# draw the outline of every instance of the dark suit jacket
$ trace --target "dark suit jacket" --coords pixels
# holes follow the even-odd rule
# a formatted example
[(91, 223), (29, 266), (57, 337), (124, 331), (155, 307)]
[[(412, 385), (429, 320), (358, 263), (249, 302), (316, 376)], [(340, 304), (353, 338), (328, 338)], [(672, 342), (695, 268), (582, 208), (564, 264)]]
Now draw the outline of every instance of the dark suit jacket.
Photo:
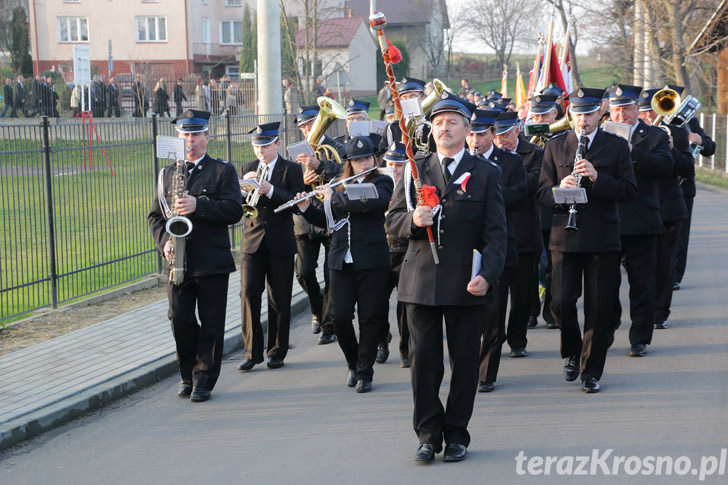
[(12, 85), (6, 84), (4, 86), (4, 101), (6, 106), (11, 107), (13, 104), (13, 94), (14, 96)]
[[(394, 183), (388, 175), (377, 175), (373, 181), (378, 193), (378, 198), (364, 201), (358, 200), (349, 200), (344, 192), (334, 191), (331, 200), (331, 206), (335, 222), (349, 216), (349, 225), (345, 225), (338, 230), (333, 232), (329, 254), (329, 268), (336, 270), (341, 270), (344, 263), (344, 258), (349, 247), (349, 233), (351, 240), (351, 250), (354, 270), (359, 270), (386, 267), (390, 265), (389, 256), (389, 249), (384, 228), (385, 213), (391, 200)], [(326, 220), (324, 210), (310, 205), (303, 216), (311, 223), (321, 227), (326, 227)]]
[(543, 149), (521, 138), (518, 144), (516, 151), (521, 157), (526, 178), (526, 189), (524, 201), (517, 213), (515, 229), (518, 252), (541, 252), (543, 248), (540, 221), (539, 207), (536, 202), (536, 194), (543, 158)]
[(682, 190), (680, 188), (680, 181), (684, 178), (694, 178), (695, 174), (694, 165), (694, 160), (689, 148), (688, 133), (686, 129), (673, 125), (669, 125), (673, 141), (672, 155), (674, 162), (673, 170), (670, 176), (659, 180), (658, 188), (660, 199), (660, 209), (663, 222), (673, 222), (685, 219), (687, 215), (687, 210)]
[(515, 153), (493, 146), (493, 150), (489, 158), (501, 168), (501, 185), (506, 213), (507, 229), (506, 266), (514, 266), (518, 264), (518, 254), (515, 227), (517, 223), (517, 211), (522, 207), (526, 192), (526, 177), (521, 157)]
[(664, 232), (664, 227), (660, 214), (660, 202), (658, 186), (660, 180), (671, 176), (674, 164), (669, 146), (669, 139), (665, 131), (657, 127), (648, 125), (640, 119), (631, 138), (632, 148), (632, 158), (638, 189), (636, 199), (629, 203), (620, 203), (619, 207), (621, 235), (658, 234)]
[[(290, 256), (296, 253), (296, 249), (291, 210), (287, 210), (274, 214), (274, 209), (280, 205), (292, 199), (296, 193), (305, 191), (303, 180), (303, 173), (300, 164), (284, 159), (279, 155), (269, 180), (274, 189), (272, 199), (262, 194), (257, 204), (258, 216), (245, 220), (241, 245), (241, 253), (250, 254), (257, 252), (261, 244), (265, 243), (269, 251), (277, 253), (283, 256)], [(256, 171), (260, 162), (255, 160), (243, 163), (241, 170), (241, 175), (251, 171)]]
[[(403, 181), (397, 184), (389, 213), (386, 219), (386, 231), (393, 236), (411, 238), (401, 269), (397, 296), (400, 301), (425, 305), (486, 305), (488, 298), (475, 296), (467, 292), (466, 288), (471, 278), (471, 271), (473, 248), (482, 253), (482, 264), (479, 274), (493, 287), (499, 278), (505, 264), (506, 236), (506, 224), (504, 204), (500, 181), (500, 167), (481, 158), (472, 157), (466, 150), (447, 186), (436, 152), (429, 156), (415, 159), (422, 184), (435, 186), (443, 209), (439, 235), (441, 245), (438, 249), (439, 264), (435, 266), (425, 229), (414, 226), (412, 222), (413, 213), (407, 211)], [(465, 189), (453, 183), (465, 172), (471, 173)], [(437, 245), (437, 220), (432, 228)], [(411, 200), (416, 201), (413, 184), (411, 184)]]
[[(689, 121), (688, 125), (691, 132), (699, 134), (702, 140), (701, 144), (703, 147), (700, 152), (701, 156), (709, 157), (715, 153), (716, 145), (714, 141), (708, 136), (700, 125), (698, 119), (694, 117)], [(694, 198), (696, 194), (695, 180), (694, 176), (682, 178), (680, 185), (682, 191), (685, 198)]]
[(592, 163), (598, 172), (596, 182), (592, 183), (588, 178), (582, 179), (582, 185), (586, 190), (588, 203), (577, 205), (578, 214), (576, 218), (578, 231), (567, 231), (563, 228), (567, 222), (569, 205), (555, 205), (552, 188), (559, 186), (561, 180), (572, 172), (578, 142), (576, 134), (572, 131), (567, 131), (562, 135), (554, 137), (547, 142), (537, 195), (540, 202), (555, 209), (553, 213), (549, 249), (565, 252), (580, 252), (591, 253), (620, 251), (620, 226), (617, 202), (627, 203), (635, 198), (637, 186), (628, 143), (622, 138), (599, 129), (586, 153), (584, 158)]
[[(197, 198), (196, 212), (188, 216), (193, 225), (193, 229), (186, 242), (186, 274), (195, 277), (234, 272), (235, 266), (231, 252), (228, 225), (238, 222), (242, 216), (241, 195), (239, 185), (234, 167), (229, 163), (206, 155), (198, 164), (189, 177), (186, 186), (189, 194)], [(156, 197), (148, 216), (148, 223), (158, 249), (161, 253), (169, 236), (165, 230), (166, 218)], [(175, 170), (175, 164), (171, 164), (164, 168), (164, 182), (165, 192), (171, 209), (171, 180)]]
[(25, 106), (25, 92), (23, 84), (20, 82), (16, 82), (15, 93), (14, 100), (15, 106), (21, 108)]

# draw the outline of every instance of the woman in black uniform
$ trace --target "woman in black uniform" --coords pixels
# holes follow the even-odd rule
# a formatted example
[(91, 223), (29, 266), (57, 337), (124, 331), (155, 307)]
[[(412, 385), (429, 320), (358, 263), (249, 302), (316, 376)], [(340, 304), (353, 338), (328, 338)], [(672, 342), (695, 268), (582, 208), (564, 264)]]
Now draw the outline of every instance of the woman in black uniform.
[[(379, 174), (374, 170), (348, 182), (351, 186), (357, 183), (372, 183), (376, 188), (378, 197), (365, 199), (348, 199), (344, 183), (332, 189), (328, 184), (318, 189), (325, 195), (324, 210), (310, 205), (310, 198), (298, 203), (299, 210), (310, 223), (323, 227), (330, 227), (333, 233), (329, 257), (331, 295), (334, 307), (334, 325), (339, 344), (343, 351), (349, 368), (346, 384), (350, 387), (356, 386), (356, 392), (361, 393), (369, 392), (372, 388), (373, 366), (376, 357), (378, 341), (386, 318), (386, 302), (390, 276), (389, 261), (389, 251), (384, 228), (385, 213), (393, 192), (393, 180), (388, 176)], [(348, 178), (375, 167), (375, 145), (369, 137), (354, 137), (346, 143), (346, 156), (342, 178)], [(358, 343), (352, 323), (355, 305), (358, 310), (359, 334)]]

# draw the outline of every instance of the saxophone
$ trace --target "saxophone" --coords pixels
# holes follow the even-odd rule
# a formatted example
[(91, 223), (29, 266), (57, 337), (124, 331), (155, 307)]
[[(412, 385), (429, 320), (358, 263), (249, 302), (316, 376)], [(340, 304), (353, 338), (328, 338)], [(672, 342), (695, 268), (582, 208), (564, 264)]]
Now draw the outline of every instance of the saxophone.
[(172, 178), (172, 208), (169, 212), (168, 219), (165, 228), (170, 237), (172, 248), (172, 257), (169, 282), (175, 285), (181, 285), (184, 279), (185, 265), (185, 255), (186, 237), (191, 233), (193, 226), (189, 218), (179, 214), (177, 209), (174, 208), (176, 201), (186, 195), (186, 185), (188, 173), (185, 160), (176, 160), (175, 171)]

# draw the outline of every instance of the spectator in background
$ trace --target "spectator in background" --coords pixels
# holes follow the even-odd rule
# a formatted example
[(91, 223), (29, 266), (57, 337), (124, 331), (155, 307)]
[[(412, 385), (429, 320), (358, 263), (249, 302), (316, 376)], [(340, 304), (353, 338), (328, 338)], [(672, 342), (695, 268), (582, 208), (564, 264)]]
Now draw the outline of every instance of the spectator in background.
[(22, 74), (17, 76), (11, 114), (11, 117), (18, 117), (17, 112), (20, 111), (26, 118), (28, 115), (25, 107), (26, 97), (24, 83), (24, 78)]
[(385, 113), (388, 106), (393, 103), (391, 89), (389, 80), (385, 80), (383, 88), (379, 92), (378, 96), (378, 100), (380, 111), (380, 120), (384, 120)]
[(282, 84), (284, 91), (283, 95), (284, 101), (284, 106), (285, 110), (288, 115), (294, 115), (298, 112), (299, 102), (299, 95), (298, 88), (288, 79), (283, 79)]
[(316, 85), (317, 95), (320, 96), (324, 95), (324, 94), (326, 90), (325, 81), (321, 78), (319, 76), (316, 80)]
[(211, 78), (209, 81), (209, 88), (211, 107), (211, 111), (212, 115), (218, 115), (220, 111), (220, 94), (218, 86), (215, 80)]
[(140, 76), (138, 76), (132, 88), (132, 94), (134, 105), (133, 117), (145, 117), (149, 106), (148, 102), (148, 98), (145, 85), (142, 81)]
[(81, 106), (82, 102), (81, 98), (82, 92), (82, 87), (77, 84), (73, 86), (70, 99), (70, 106), (72, 110), (73, 117), (78, 117), (81, 111)]
[(91, 90), (91, 109), (93, 117), (103, 117), (105, 113), (106, 103), (106, 91), (104, 82), (101, 76), (95, 75)]
[(114, 77), (110, 77), (108, 81), (108, 85), (106, 87), (106, 93), (107, 117), (113, 117), (112, 116), (120, 117), (120, 89), (118, 85), (115, 81)]
[(13, 104), (13, 91), (12, 82), (11, 78), (6, 78), (4, 87), (3, 96), (5, 105), (0, 117), (5, 117), (6, 114), (9, 108), (11, 108)]
[(471, 90), (471, 88), (468, 79), (465, 78), (461, 80), (461, 87), (458, 93), (458, 96), (465, 99)]
[(154, 111), (160, 116), (164, 115), (166, 113), (166, 117), (171, 117), (169, 106), (169, 97), (167, 92), (165, 83), (165, 79), (163, 77), (158, 80), (154, 90), (155, 102), (155, 107)]
[(238, 114), (239, 99), (240, 95), (238, 85), (237, 83), (230, 83), (226, 91), (225, 100), (225, 107), (228, 112), (232, 115)]
[(174, 101), (176, 105), (176, 116), (179, 116), (182, 112), (182, 102), (187, 100), (186, 96), (185, 96), (182, 84), (183, 81), (182, 78), (179, 78), (175, 86), (173, 96)]

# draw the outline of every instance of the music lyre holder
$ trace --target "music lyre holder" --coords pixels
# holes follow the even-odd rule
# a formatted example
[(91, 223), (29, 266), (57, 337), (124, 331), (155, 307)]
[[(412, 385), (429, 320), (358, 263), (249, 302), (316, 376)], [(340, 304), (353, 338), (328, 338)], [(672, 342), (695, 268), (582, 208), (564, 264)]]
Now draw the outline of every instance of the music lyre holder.
[(554, 202), (557, 204), (585, 204), (588, 202), (587, 198), (586, 191), (583, 187), (573, 188), (567, 188), (553, 187), (552, 190), (554, 198)]

